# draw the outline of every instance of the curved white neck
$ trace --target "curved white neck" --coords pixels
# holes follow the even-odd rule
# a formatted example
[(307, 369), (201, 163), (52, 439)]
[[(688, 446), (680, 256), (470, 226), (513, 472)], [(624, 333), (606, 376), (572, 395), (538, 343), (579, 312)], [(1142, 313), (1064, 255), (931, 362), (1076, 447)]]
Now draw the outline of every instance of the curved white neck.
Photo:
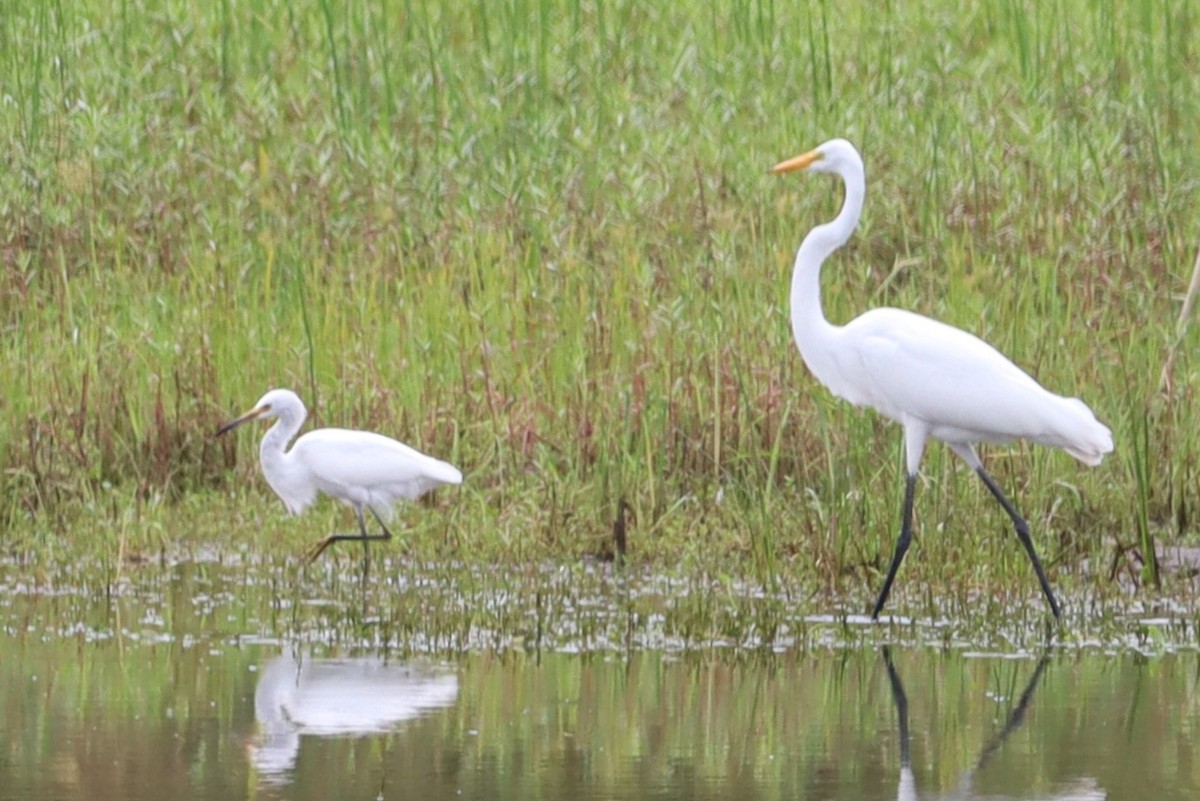
[(305, 417), (303, 413), (296, 415), (287, 410), (278, 417), (277, 421), (267, 432), (263, 437), (260, 444), (260, 459), (265, 472), (270, 480), (272, 473), (277, 470), (286, 467), (287, 446), (296, 435), (303, 424)]
[(823, 312), (820, 290), (820, 270), (826, 258), (845, 244), (853, 233), (859, 221), (865, 197), (865, 179), (863, 169), (860, 163), (848, 174), (842, 176), (845, 189), (845, 198), (840, 212), (831, 222), (817, 226), (805, 237), (797, 252), (791, 287), (791, 314), (794, 336), (802, 355), (808, 361), (812, 348), (830, 334), (832, 329)]
[(306, 418), (306, 411), (302, 404), (285, 403), (277, 408), (278, 420), (264, 436), (260, 445), (260, 462), (266, 480), (292, 514), (299, 514), (314, 501), (318, 491), (318, 487), (311, 470), (295, 454), (296, 448), (287, 451), (288, 444), (298, 433)]

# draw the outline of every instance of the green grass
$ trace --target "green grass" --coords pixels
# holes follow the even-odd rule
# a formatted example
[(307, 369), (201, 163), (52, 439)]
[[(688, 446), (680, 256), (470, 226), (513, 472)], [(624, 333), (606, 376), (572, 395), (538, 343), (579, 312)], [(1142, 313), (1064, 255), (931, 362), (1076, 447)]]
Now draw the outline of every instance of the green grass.
[[(793, 252), (806, 230), (835, 212), (841, 191), (826, 180), (768, 177), (766, 167), (837, 134), (863, 149), (871, 187), (860, 232), (825, 269), (825, 310), (838, 322), (880, 303), (911, 308), (981, 334), (1054, 390), (1083, 397), (1114, 430), (1118, 451), (1096, 471), (1039, 448), (988, 449), (987, 463), (1029, 519), (1058, 586), (1079, 591), (1083, 558), (1108, 562), (1116, 539), (1126, 546), (1194, 541), (1197, 509), (1196, 332), (1183, 332), (1169, 395), (1157, 386), (1195, 250), (1197, 13), (1188, 2), (937, 3), (796, 9), (764, 0), (720, 10), (698, 3), (412, 3), (250, 2), (139, 7), (111, 0), (64, 4), (0, 1), (0, 383), (0, 512), (9, 551), (53, 560), (96, 548), (119, 571), (123, 554), (239, 544), (296, 550), (350, 516), (333, 506), (288, 522), (258, 476), (252, 432), (214, 442), (210, 432), (273, 385), (296, 388), (321, 424), (379, 429), (462, 466), (467, 484), (403, 515), (413, 526), (408, 547), (425, 556), (518, 562), (604, 552), (620, 499), (630, 504), (630, 558), (695, 571), (797, 578), (815, 591), (866, 596), (877, 588), (897, 527), (902, 476), (899, 429), (834, 399), (804, 370), (790, 337), (786, 294)], [(1034, 594), (1037, 586), (1003, 514), (949, 453), (931, 447), (918, 496), (918, 541), (897, 586), (899, 604), (973, 592)], [(1164, 575), (1165, 591), (1192, 589)]]

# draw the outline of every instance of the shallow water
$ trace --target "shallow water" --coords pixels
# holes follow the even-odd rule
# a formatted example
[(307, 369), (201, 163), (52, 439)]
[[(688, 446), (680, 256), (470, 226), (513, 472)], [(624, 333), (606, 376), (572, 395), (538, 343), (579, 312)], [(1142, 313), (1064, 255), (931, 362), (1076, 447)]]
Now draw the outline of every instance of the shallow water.
[[(1147, 658), (1133, 651), (1056, 645), (1048, 650), (977, 651), (912, 644), (761, 649), (680, 647), (668, 637), (656, 648), (592, 648), (547, 631), (561, 618), (567, 630), (609, 631), (577, 610), (603, 602), (603, 591), (576, 579), (581, 594), (533, 606), (507, 608), (499, 597), (475, 587), (474, 603), (491, 604), (462, 635), (471, 648), (414, 647), (447, 641), (445, 633), (423, 628), (446, 613), (427, 607), (425, 619), (399, 619), (358, 590), (291, 588), (264, 566), (183, 564), (149, 568), (98, 590), (80, 581), (30, 580), (13, 564), (0, 574), (0, 798), (118, 799), (343, 798), (835, 798), (1192, 799), (1200, 796), (1197, 732), (1200, 728), (1200, 658), (1188, 649)], [(448, 577), (411, 574), (395, 595), (417, 586), (430, 598)], [(532, 629), (505, 641), (499, 630), (502, 618)], [(524, 647), (543, 638), (555, 648)]]

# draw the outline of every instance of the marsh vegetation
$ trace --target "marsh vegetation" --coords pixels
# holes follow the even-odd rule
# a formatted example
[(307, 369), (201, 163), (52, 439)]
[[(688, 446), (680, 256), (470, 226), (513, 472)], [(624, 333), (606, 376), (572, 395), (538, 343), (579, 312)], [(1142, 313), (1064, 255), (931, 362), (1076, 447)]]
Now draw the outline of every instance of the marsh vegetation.
[[(787, 327), (787, 282), (795, 245), (841, 201), (837, 186), (771, 179), (769, 165), (837, 134), (864, 150), (870, 182), (863, 227), (826, 269), (826, 314), (839, 322), (875, 304), (911, 308), (981, 335), (1057, 392), (1083, 397), (1115, 432), (1116, 454), (1094, 471), (1036, 447), (987, 448), (986, 463), (1028, 517), (1052, 578), (1077, 613), (1168, 596), (1185, 609), (1195, 597), (1194, 569), (1156, 571), (1152, 553), (1197, 541), (1196, 331), (1176, 322), (1196, 248), (1196, 8), (1187, 2), (910, 4), (846, 9), (755, 0), (719, 9), (701, 3), (359, 3), (265, 0), (216, 5), (0, 2), (0, 382), (0, 507), (5, 553), (44, 577), (83, 557), (110, 587), (148, 561), (250, 552), (281, 558), (347, 523), (340, 507), (288, 521), (258, 475), (253, 438), (214, 442), (214, 428), (273, 385), (298, 390), (319, 424), (380, 430), (462, 466), (467, 482), (403, 513), (406, 531), (393, 556), (430, 564), (465, 560), (511, 572), (611, 555), (618, 516), (633, 565), (698, 581), (744, 581), (812, 610), (866, 609), (892, 549), (903, 468), (898, 429), (832, 398), (804, 371)], [(945, 448), (932, 447), (924, 464), (916, 542), (893, 602), (912, 613), (1036, 601), (1037, 586), (1004, 516)]]

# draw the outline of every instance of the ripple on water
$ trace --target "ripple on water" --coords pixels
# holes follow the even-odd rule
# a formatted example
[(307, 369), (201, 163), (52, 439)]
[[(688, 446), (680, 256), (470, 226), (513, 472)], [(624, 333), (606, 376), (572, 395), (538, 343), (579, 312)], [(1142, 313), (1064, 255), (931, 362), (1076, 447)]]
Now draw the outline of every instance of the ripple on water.
[[(666, 573), (599, 562), (493, 567), (459, 563), (433, 564), (383, 559), (364, 577), (358, 569), (340, 570), (336, 559), (317, 571), (305, 571), (289, 561), (252, 563), (241, 555), (217, 561), (170, 559), (127, 568), (117, 580), (106, 585), (98, 568), (88, 572), (75, 565), (59, 574), (41, 571), (36, 580), (12, 560), (0, 563), (0, 624), (7, 636), (37, 635), (95, 642), (114, 638), (151, 644), (237, 641), (251, 643), (288, 641), (433, 654), (491, 651), (555, 652), (714, 651), (782, 652), (809, 649), (852, 649), (891, 643), (955, 649), (971, 654), (1024, 654), (1045, 646), (1153, 655), (1197, 647), (1197, 622), (1186, 603), (1170, 600), (1089, 600), (1090, 617), (1070, 616), (1058, 630), (1049, 626), (1038, 596), (1004, 606), (1004, 615), (976, 614), (966, 621), (951, 613), (963, 605), (954, 602), (926, 617), (896, 614), (872, 622), (858, 602), (813, 598), (807, 589), (776, 582), (769, 589), (753, 582)], [(1086, 606), (1067, 597), (1068, 611)]]

